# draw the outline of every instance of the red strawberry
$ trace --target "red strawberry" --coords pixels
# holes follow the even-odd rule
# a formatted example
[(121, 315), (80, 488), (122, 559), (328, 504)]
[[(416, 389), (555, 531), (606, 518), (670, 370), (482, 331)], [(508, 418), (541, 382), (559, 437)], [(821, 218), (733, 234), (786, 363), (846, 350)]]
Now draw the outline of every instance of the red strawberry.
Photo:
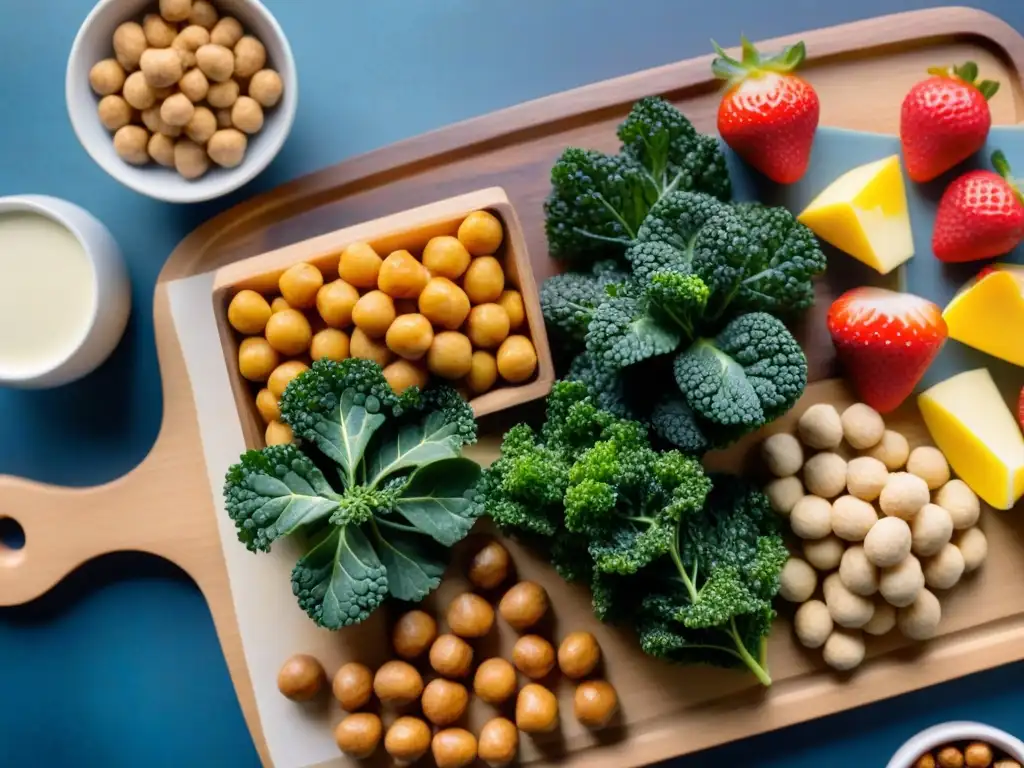
[(987, 101), (997, 92), (1000, 83), (987, 80), (974, 84), (978, 74), (977, 64), (970, 61), (959, 67), (928, 69), (933, 76), (913, 86), (903, 101), (901, 116), (900, 135), (906, 169), (911, 179), (917, 182), (930, 181), (983, 148), (991, 125), (991, 115)]
[(935, 257), (944, 262), (964, 262), (995, 257), (1012, 251), (1024, 238), (1024, 204), (1020, 191), (1010, 176), (1010, 168), (1002, 151), (995, 151), (992, 157), (992, 163), (997, 172), (982, 170), (971, 171), (954, 180), (945, 191), (939, 203), (933, 228), (932, 247)]
[(787, 48), (778, 55), (764, 58), (744, 36), (742, 40), (742, 60), (738, 61), (729, 56), (713, 41), (718, 56), (712, 63), (713, 74), (729, 83), (718, 110), (718, 130), (724, 141), (748, 163), (773, 181), (786, 184), (795, 182), (803, 177), (807, 169), (820, 111), (819, 99), (813, 87), (792, 72), (804, 61), (806, 50), (802, 42)]
[(947, 336), (947, 327), (938, 305), (917, 296), (873, 287), (859, 287), (846, 292), (831, 305), (827, 318), (828, 327), (840, 362), (862, 401), (883, 413), (893, 411), (909, 396), (941, 348)]

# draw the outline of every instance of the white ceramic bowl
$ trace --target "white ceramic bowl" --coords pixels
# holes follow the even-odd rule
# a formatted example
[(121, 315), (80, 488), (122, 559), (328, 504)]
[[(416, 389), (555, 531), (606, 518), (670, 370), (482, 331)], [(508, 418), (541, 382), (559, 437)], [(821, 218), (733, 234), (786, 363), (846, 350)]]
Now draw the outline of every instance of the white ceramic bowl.
[(0, 197), (0, 215), (13, 212), (31, 212), (53, 220), (72, 233), (84, 249), (92, 268), (92, 292), (94, 300), (89, 321), (81, 329), (74, 345), (63, 357), (30, 367), (7, 365), (0, 359), (0, 385), (24, 388), (44, 388), (58, 386), (85, 376), (107, 359), (119, 342), (126, 327), (131, 305), (130, 283), (120, 249), (111, 234), (99, 220), (77, 205), (57, 198), (39, 195)]
[(886, 768), (913, 768), (915, 761), (924, 753), (946, 744), (970, 741), (983, 741), (1006, 753), (1008, 757), (1024, 764), (1024, 742), (1017, 738), (999, 729), (979, 723), (966, 721), (955, 721), (940, 724), (922, 731), (904, 743), (889, 762)]
[(88, 73), (96, 62), (113, 56), (112, 39), (115, 28), (125, 21), (138, 20), (157, 7), (157, 0), (100, 0), (83, 23), (74, 41), (66, 70), (66, 101), (72, 125), (83, 147), (108, 174), (135, 191), (166, 202), (185, 203), (204, 201), (224, 195), (246, 184), (266, 168), (282, 147), (291, 129), (296, 114), (298, 90), (294, 57), (282, 29), (264, 5), (257, 0), (213, 0), (220, 14), (235, 16), (242, 24), (246, 32), (258, 38), (266, 46), (268, 65), (280, 73), (284, 87), (282, 99), (276, 106), (266, 111), (264, 129), (250, 138), (244, 160), (238, 167), (231, 169), (213, 167), (204, 176), (192, 181), (184, 179), (172, 168), (164, 168), (153, 163), (140, 167), (127, 164), (115, 152), (111, 135), (100, 122), (97, 113), (98, 98), (89, 85)]

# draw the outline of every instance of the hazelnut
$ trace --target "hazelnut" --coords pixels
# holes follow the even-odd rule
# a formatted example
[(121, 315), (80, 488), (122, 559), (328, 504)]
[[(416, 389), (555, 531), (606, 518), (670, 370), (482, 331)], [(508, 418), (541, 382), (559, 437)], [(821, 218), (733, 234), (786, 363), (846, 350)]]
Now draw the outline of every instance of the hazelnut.
[(490, 704), (499, 704), (510, 698), (515, 691), (517, 682), (515, 670), (510, 662), (504, 659), (495, 657), (482, 662), (477, 669), (473, 681), (474, 691), (479, 698)]
[(447, 610), (447, 622), (452, 632), (460, 637), (469, 638), (476, 638), (485, 636), (492, 629), (494, 618), (494, 609), (481, 597), (472, 593), (463, 593), (452, 600)]
[(437, 637), (437, 625), (435, 620), (428, 614), (420, 610), (412, 610), (402, 615), (396, 623), (393, 630), (392, 639), (395, 652), (404, 659), (413, 659), (419, 656), (428, 649)]
[(517, 669), (529, 678), (540, 679), (547, 675), (555, 665), (555, 652), (550, 642), (538, 635), (524, 635), (517, 640), (512, 651), (513, 662)]
[(568, 634), (560, 645), (557, 653), (558, 665), (562, 672), (568, 677), (578, 679), (590, 674), (596, 667), (600, 659), (600, 648), (595, 637), (591, 633), (584, 631), (579, 631)]
[(428, 683), (422, 693), (421, 704), (423, 712), (427, 719), (434, 724), (442, 727), (453, 724), (464, 714), (470, 698), (465, 687), (459, 683), (440, 678), (436, 678)]
[(464, 640), (452, 634), (445, 634), (438, 637), (431, 646), (429, 654), (429, 660), (432, 667), (437, 673), (449, 677), (461, 677), (467, 675), (472, 664), (473, 650)]
[(383, 729), (381, 721), (377, 715), (370, 713), (358, 713), (348, 715), (336, 726), (334, 734), (337, 745), (342, 752), (355, 758), (362, 759), (369, 757), (376, 749), (380, 741)]
[(500, 614), (505, 621), (518, 631), (522, 631), (536, 624), (544, 615), (548, 608), (548, 598), (545, 589), (535, 582), (527, 581), (521, 581), (508, 590), (501, 599), (498, 608)]
[(529, 683), (520, 690), (516, 703), (516, 726), (523, 732), (534, 733), (550, 732), (556, 728), (558, 723), (558, 705), (557, 700), (553, 693), (543, 686), (535, 683)]
[(378, 669), (374, 677), (373, 686), (374, 692), (382, 702), (390, 702), (400, 705), (408, 704), (418, 699), (423, 691), (423, 682), (419, 672), (413, 666), (403, 661), (393, 660), (387, 662)]
[(580, 683), (576, 690), (574, 698), (574, 714), (578, 721), (588, 728), (599, 729), (607, 725), (618, 709), (618, 699), (614, 687), (605, 680), (593, 680)]
[(507, 549), (496, 541), (491, 541), (479, 550), (473, 557), (469, 565), (468, 572), (469, 581), (477, 588), (486, 590), (493, 589), (502, 583), (508, 576), (510, 569), (510, 558)]
[(278, 688), (282, 695), (294, 701), (308, 701), (317, 696), (326, 682), (326, 675), (322, 666), (316, 658), (305, 654), (298, 654), (287, 659), (279, 671), (277, 680)]
[(373, 689), (373, 675), (368, 667), (355, 661), (344, 664), (336, 673), (332, 683), (332, 691), (344, 710), (351, 712), (359, 709), (368, 703), (371, 697)]
[(422, 757), (430, 747), (431, 733), (429, 726), (422, 720), (416, 717), (404, 716), (398, 718), (387, 731), (384, 742), (385, 749), (399, 766), (406, 766), (414, 763)]
[(440, 731), (434, 735), (431, 744), (431, 749), (437, 768), (461, 768), (470, 764), (477, 758), (477, 742), (475, 737), (468, 731), (458, 728), (450, 728)]
[(512, 722), (502, 717), (497, 717), (487, 722), (480, 731), (478, 749), (478, 755), (480, 759), (497, 768), (507, 765), (515, 759), (518, 747), (518, 730)]

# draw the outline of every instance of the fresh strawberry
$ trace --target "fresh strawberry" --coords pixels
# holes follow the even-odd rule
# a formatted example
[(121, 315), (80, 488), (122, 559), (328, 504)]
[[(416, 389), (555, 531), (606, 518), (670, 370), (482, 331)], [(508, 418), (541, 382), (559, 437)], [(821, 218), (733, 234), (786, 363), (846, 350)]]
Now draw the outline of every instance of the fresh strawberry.
[(712, 64), (714, 74), (728, 83), (718, 111), (718, 130), (724, 141), (748, 163), (773, 181), (786, 184), (795, 182), (803, 177), (807, 169), (820, 111), (819, 99), (813, 87), (792, 72), (804, 61), (806, 50), (802, 42), (787, 48), (779, 54), (764, 58), (744, 36), (742, 40), (742, 59), (738, 61), (730, 57), (713, 41), (717, 55)]
[(975, 63), (970, 61), (959, 67), (928, 69), (932, 77), (913, 85), (902, 104), (900, 132), (905, 167), (911, 179), (917, 182), (924, 182), (935, 178), (983, 148), (991, 125), (991, 115), (988, 102), (1000, 87), (998, 82), (986, 80), (976, 84), (978, 69)]
[(997, 172), (978, 170), (967, 172), (952, 182), (942, 196), (936, 214), (932, 239), (932, 249), (936, 257), (943, 262), (965, 262), (989, 258), (1005, 254), (1014, 249), (1024, 238), (1024, 203), (1019, 189), (1010, 176), (1009, 164), (1001, 151), (995, 151), (992, 157), (992, 163)]
[(947, 327), (938, 305), (917, 296), (873, 287), (859, 287), (846, 292), (831, 305), (827, 318), (828, 327), (840, 362), (862, 401), (883, 413), (893, 411), (910, 395), (941, 348), (947, 336)]

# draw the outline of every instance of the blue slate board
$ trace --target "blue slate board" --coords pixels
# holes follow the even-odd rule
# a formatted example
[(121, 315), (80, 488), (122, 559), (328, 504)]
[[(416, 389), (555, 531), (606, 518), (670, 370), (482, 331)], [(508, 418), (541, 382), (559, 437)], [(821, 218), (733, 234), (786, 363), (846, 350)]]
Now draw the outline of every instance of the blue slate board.
[[(835, 294), (855, 285), (870, 284), (914, 293), (944, 307), (962, 285), (972, 278), (988, 261), (949, 265), (941, 263), (932, 255), (931, 238), (935, 212), (943, 191), (952, 180), (967, 170), (977, 168), (991, 169), (990, 156), (997, 149), (1002, 149), (1011, 164), (1024, 178), (1024, 126), (993, 127), (986, 149), (930, 184), (917, 184), (906, 179), (915, 250), (915, 256), (901, 268), (886, 276), (880, 275), (838, 250), (827, 245), (828, 269), (825, 279)], [(841, 174), (855, 167), (900, 152), (898, 137), (836, 128), (821, 128), (816, 137), (808, 173), (799, 183), (788, 186), (776, 185), (743, 164), (734, 153), (728, 152), (728, 159), (737, 199), (754, 200), (784, 206), (798, 214), (816, 195)], [(1024, 369), (949, 340), (919, 386), (918, 392), (961, 371), (982, 367), (989, 369), (1007, 400), (1014, 408), (1024, 380)], [(994, 261), (1024, 263), (1024, 247), (1019, 247), (1010, 254)], [(807, 322), (823, 323), (828, 306), (816, 306)]]

